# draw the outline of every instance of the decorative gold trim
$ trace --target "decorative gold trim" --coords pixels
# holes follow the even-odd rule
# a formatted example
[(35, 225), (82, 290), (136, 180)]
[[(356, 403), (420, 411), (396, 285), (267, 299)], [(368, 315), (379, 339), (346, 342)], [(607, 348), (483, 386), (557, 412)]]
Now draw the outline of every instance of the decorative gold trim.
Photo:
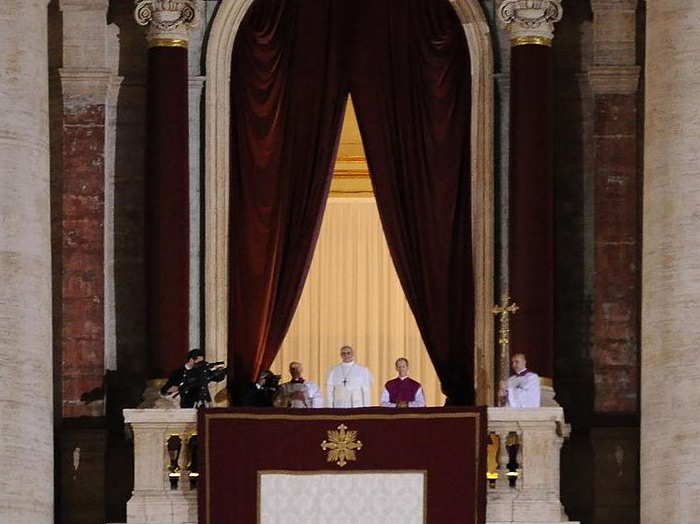
[(553, 387), (553, 379), (546, 377), (544, 377), (540, 376), (539, 378), (541, 387), (542, 386)]
[(146, 388), (149, 389), (159, 390), (167, 381), (169, 379), (166, 377), (162, 378), (160, 378), (150, 379), (146, 381)]
[(327, 436), (328, 440), (323, 440), (320, 445), (323, 450), (327, 452), (327, 462), (336, 462), (337, 466), (344, 467), (350, 461), (355, 461), (357, 457), (356, 450), (360, 451), (363, 445), (361, 441), (357, 439), (357, 431), (353, 430), (347, 431), (348, 427), (341, 423), (336, 430), (327, 430)]
[(188, 48), (188, 41), (183, 39), (159, 38), (148, 40), (148, 48), (161, 47), (169, 47)]
[(424, 413), (390, 414), (386, 415), (380, 414), (338, 415), (336, 414), (314, 415), (268, 414), (238, 413), (205, 413), (205, 419), (208, 421), (213, 420), (232, 419), (255, 420), (319, 420), (323, 419), (336, 418), (340, 421), (351, 420), (388, 420), (413, 419), (473, 418), (479, 420), (480, 412), (466, 412), (462, 413), (448, 412)]
[(514, 37), (510, 39), (511, 46), (514, 47), (524, 45), (539, 45), (548, 47), (552, 47), (552, 40), (553, 39), (541, 36), (532, 35), (528, 36), (520, 36)]

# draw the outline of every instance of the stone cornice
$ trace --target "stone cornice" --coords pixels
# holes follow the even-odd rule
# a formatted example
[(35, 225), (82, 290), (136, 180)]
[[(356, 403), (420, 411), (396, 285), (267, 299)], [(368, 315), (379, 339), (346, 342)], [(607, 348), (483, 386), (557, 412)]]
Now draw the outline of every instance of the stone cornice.
[(594, 14), (599, 11), (635, 11), (639, 0), (591, 0), (591, 6)]
[(59, 4), (61, 11), (73, 10), (74, 11), (99, 11), (101, 10), (106, 12), (109, 7), (109, 0), (60, 0)]
[(533, 44), (550, 45), (554, 36), (554, 24), (561, 19), (563, 12), (561, 5), (561, 0), (504, 0), (501, 4), (498, 11), (499, 18), (510, 33), (511, 45)]
[(85, 69), (63, 68), (58, 71), (58, 75), (60, 79), (63, 97), (85, 97), (94, 98), (97, 103), (105, 103), (109, 92), (121, 83), (122, 78), (109, 70), (103, 69)]
[(150, 47), (187, 47), (190, 30), (198, 24), (200, 19), (199, 5), (198, 0), (136, 0), (136, 5), (134, 11), (134, 18), (138, 24), (147, 27), (147, 39)]
[(640, 70), (640, 66), (590, 66), (587, 72), (587, 77), (593, 93), (596, 95), (607, 94), (635, 94), (638, 89)]

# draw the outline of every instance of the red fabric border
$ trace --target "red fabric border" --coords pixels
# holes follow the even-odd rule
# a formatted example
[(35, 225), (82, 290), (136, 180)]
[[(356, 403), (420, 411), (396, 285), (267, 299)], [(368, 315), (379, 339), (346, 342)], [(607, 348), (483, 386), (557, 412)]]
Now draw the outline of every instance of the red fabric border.
[[(329, 472), (365, 472), (395, 470), (427, 470), (426, 522), (458, 522), (484, 524), (486, 511), (486, 408), (446, 408), (400, 409), (373, 408), (340, 410), (326, 409), (299, 411), (268, 409), (220, 409), (202, 410), (199, 414), (200, 471), (199, 494), (199, 522), (203, 524), (227, 523), (246, 524), (257, 522), (257, 473), (262, 470), (275, 470)], [(341, 423), (358, 432), (357, 437), (364, 444), (356, 459), (342, 468), (328, 460), (320, 445), (329, 430), (336, 430)]]

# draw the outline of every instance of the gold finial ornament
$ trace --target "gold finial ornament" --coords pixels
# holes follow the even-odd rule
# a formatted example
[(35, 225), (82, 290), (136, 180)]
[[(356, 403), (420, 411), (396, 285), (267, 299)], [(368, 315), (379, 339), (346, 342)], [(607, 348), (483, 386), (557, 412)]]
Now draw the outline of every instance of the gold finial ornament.
[(328, 440), (322, 440), (321, 447), (324, 451), (328, 451), (327, 462), (336, 462), (338, 466), (343, 467), (350, 461), (356, 461), (356, 451), (362, 450), (362, 442), (357, 439), (357, 431), (347, 431), (347, 426), (340, 424), (336, 430), (327, 430), (327, 436)]
[(515, 302), (510, 303), (510, 297), (508, 293), (503, 293), (501, 300), (501, 305), (494, 306), (491, 310), (492, 314), (499, 316), (500, 325), (499, 326), (499, 339), (498, 341), (500, 349), (500, 381), (504, 382), (508, 380), (509, 371), (508, 358), (509, 354), (510, 316), (516, 313), (519, 307)]

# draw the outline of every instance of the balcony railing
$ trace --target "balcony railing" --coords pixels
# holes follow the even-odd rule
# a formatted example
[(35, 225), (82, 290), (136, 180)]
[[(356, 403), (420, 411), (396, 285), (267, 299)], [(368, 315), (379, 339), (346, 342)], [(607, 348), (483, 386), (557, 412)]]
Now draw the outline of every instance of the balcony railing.
[[(488, 408), (489, 449), (487, 482), (489, 486), (487, 497), (487, 524), (524, 523), (546, 523), (550, 524), (568, 522), (560, 500), (560, 450), (568, 431), (562, 408), (558, 407), (540, 408)], [(125, 420), (133, 430), (134, 446), (134, 490), (127, 506), (127, 524), (197, 524), (197, 505), (196, 486), (198, 474), (196, 455), (196, 411), (192, 409), (124, 409)]]

